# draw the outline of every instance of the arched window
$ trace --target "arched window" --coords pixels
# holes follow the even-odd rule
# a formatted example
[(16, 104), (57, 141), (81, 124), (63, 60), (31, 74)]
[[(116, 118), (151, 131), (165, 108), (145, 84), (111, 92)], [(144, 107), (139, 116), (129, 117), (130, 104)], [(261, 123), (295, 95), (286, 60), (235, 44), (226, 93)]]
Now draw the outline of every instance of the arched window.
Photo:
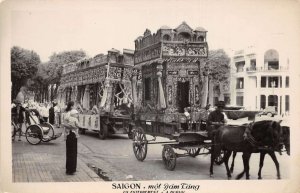
[(203, 36), (199, 36), (197, 40), (201, 42), (205, 41), (204, 40), (204, 37)]
[(265, 67), (269, 70), (278, 70), (279, 68), (279, 55), (277, 51), (273, 49), (269, 49), (271, 50), (266, 51), (264, 55), (264, 59)]
[(178, 40), (181, 41), (185, 41), (186, 40), (190, 41), (191, 39), (191, 35), (189, 33), (185, 32), (181, 32), (178, 36)]
[(168, 34), (164, 34), (166, 35), (163, 35), (163, 40), (166, 41), (170, 41), (171, 39), (171, 38)]

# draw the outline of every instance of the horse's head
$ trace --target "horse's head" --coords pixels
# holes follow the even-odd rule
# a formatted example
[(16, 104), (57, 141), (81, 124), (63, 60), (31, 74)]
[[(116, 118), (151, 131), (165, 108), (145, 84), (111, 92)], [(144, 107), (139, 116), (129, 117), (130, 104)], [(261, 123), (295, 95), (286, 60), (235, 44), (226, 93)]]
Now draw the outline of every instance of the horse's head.
[(282, 133), (281, 138), (286, 150), (288, 155), (290, 155), (290, 128), (287, 126), (282, 126)]
[(262, 121), (254, 122), (252, 126), (251, 133), (258, 142), (262, 145), (266, 146), (270, 146), (274, 148), (277, 148), (280, 143), (280, 141), (282, 134), (282, 129), (280, 125), (281, 120), (280, 122), (269, 120), (264, 120)]

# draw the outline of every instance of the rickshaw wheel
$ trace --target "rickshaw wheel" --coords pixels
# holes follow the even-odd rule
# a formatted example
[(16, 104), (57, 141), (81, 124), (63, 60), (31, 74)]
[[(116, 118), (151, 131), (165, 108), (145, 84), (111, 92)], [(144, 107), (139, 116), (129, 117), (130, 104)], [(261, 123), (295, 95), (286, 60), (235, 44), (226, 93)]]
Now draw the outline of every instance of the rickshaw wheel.
[(219, 155), (215, 158), (214, 163), (218, 165), (221, 165), (224, 161), (224, 151), (222, 150)]
[(41, 126), (46, 125), (46, 127), (49, 127), (49, 131), (47, 133), (43, 133), (45, 134), (50, 138), (44, 138), (43, 136), (42, 140), (43, 142), (47, 142), (51, 141), (54, 137), (54, 130), (52, 125), (46, 122), (42, 124), (39, 126), (43, 127)]
[(162, 158), (165, 166), (168, 170), (173, 171), (175, 169), (176, 165), (176, 156), (177, 158), (176, 154), (173, 149), (170, 145), (164, 145), (162, 152)]
[(108, 134), (108, 125), (107, 125), (103, 123), (101, 123), (100, 128), (99, 134), (98, 134), (100, 139), (104, 140), (105, 139), (107, 138)]
[(147, 152), (147, 139), (145, 134), (142, 128), (140, 127), (138, 127), (138, 128), (134, 130), (133, 135), (133, 149), (135, 156), (138, 159), (136, 160), (142, 161), (146, 158)]
[(30, 125), (26, 130), (25, 137), (26, 135), (26, 139), (30, 144), (35, 145), (39, 144), (42, 140), (43, 136), (42, 137), (42, 132), (41, 128), (37, 125)]
[(200, 150), (200, 148), (194, 148), (187, 150), (187, 152), (191, 157), (195, 157), (199, 154)]

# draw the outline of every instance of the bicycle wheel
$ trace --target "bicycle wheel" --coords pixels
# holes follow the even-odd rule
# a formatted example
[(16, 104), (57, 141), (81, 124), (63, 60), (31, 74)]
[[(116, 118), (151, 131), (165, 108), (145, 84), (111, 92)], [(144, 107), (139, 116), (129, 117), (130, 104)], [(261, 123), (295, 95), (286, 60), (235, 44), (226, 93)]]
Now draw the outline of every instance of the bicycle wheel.
[(25, 132), (26, 139), (30, 144), (35, 145), (39, 144), (42, 140), (43, 136), (42, 137), (42, 132), (41, 128), (37, 125), (33, 125), (29, 126), (26, 130), (26, 134)]

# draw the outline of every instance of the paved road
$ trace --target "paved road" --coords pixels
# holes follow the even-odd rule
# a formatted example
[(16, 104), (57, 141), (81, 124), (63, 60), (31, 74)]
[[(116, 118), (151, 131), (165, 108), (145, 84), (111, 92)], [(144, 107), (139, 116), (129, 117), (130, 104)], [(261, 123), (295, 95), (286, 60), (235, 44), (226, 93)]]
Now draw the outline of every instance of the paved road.
[[(209, 179), (220, 180), (227, 179), (225, 166), (223, 165), (214, 167), (214, 178), (209, 177), (210, 155), (200, 155), (195, 158), (187, 157), (177, 159), (177, 164), (174, 171), (169, 171), (165, 169), (161, 158), (162, 146), (161, 144), (149, 145), (146, 159), (142, 163), (136, 159), (132, 150), (132, 141), (127, 138), (127, 135), (114, 135), (105, 140), (99, 140), (95, 132), (88, 132), (84, 135), (81, 134), (80, 143), (90, 151), (85, 153), (86, 155), (94, 158), (94, 161), (98, 160), (102, 160), (102, 162), (105, 166), (109, 165), (112, 170), (110, 174), (114, 180), (126, 180), (126, 175), (132, 175), (135, 180), (177, 180), (181, 179), (190, 180), (202, 179), (211, 180)], [(263, 171), (263, 179), (276, 179), (276, 169), (274, 164), (270, 157), (266, 155)], [(281, 166), (281, 177), (284, 179), (289, 177), (289, 157), (285, 154), (281, 156), (277, 153), (277, 157)], [(259, 162), (259, 154), (253, 154), (250, 161), (251, 179), (257, 179), (257, 175)], [(243, 167), (241, 154), (239, 153), (236, 158), (234, 176), (241, 172)], [(164, 141), (165, 139), (161, 138), (157, 138), (157, 141)], [(97, 166), (101, 168), (101, 164)], [(146, 138), (151, 138), (151, 135)]]
[[(96, 133), (87, 131), (86, 134), (80, 136), (78, 145), (80, 168), (81, 174), (85, 173), (88, 174), (74, 181), (80, 181), (80, 179), (89, 180), (88, 176), (92, 176), (87, 166), (92, 166), (97, 173), (105, 180), (199, 180), (203, 179), (208, 180), (222, 180), (227, 179), (226, 172), (224, 165), (214, 167), (214, 178), (209, 177), (210, 155), (200, 155), (195, 158), (187, 157), (177, 159), (177, 164), (174, 171), (169, 171), (165, 169), (161, 157), (162, 145), (158, 144), (148, 146), (148, 153), (146, 159), (142, 162), (138, 161), (135, 157), (132, 150), (132, 141), (128, 139), (127, 135), (114, 135), (105, 140), (100, 140)], [(22, 162), (19, 158), (22, 153), (21, 159), (24, 159), (29, 156), (40, 155), (44, 155), (43, 159), (51, 160), (61, 160), (55, 164), (60, 165), (61, 169), (64, 170), (65, 150), (65, 141), (61, 137), (48, 143), (42, 143), (39, 145), (31, 145), (23, 138), (21, 142), (17, 141), (13, 142), (13, 159)], [(274, 163), (269, 156), (266, 156), (263, 171), (263, 179), (276, 179), (276, 171)], [(281, 175), (283, 179), (289, 178), (289, 163), (290, 157), (285, 154), (281, 156), (277, 154), (278, 159), (281, 167)], [(259, 154), (253, 154), (250, 161), (250, 169), (251, 179), (257, 179), (258, 166), (259, 162)], [(237, 154), (235, 165), (234, 178), (243, 169), (241, 154)], [(75, 179), (62, 179), (57, 175), (52, 181), (72, 181)], [(157, 141), (162, 141), (167, 139), (157, 138)], [(28, 167), (36, 167), (31, 162), (27, 163), (32, 164)], [(42, 165), (37, 164), (40, 168)], [(91, 182), (94, 180), (90, 178)], [(12, 171), (17, 172), (17, 170)], [(35, 180), (35, 178), (30, 180)]]

